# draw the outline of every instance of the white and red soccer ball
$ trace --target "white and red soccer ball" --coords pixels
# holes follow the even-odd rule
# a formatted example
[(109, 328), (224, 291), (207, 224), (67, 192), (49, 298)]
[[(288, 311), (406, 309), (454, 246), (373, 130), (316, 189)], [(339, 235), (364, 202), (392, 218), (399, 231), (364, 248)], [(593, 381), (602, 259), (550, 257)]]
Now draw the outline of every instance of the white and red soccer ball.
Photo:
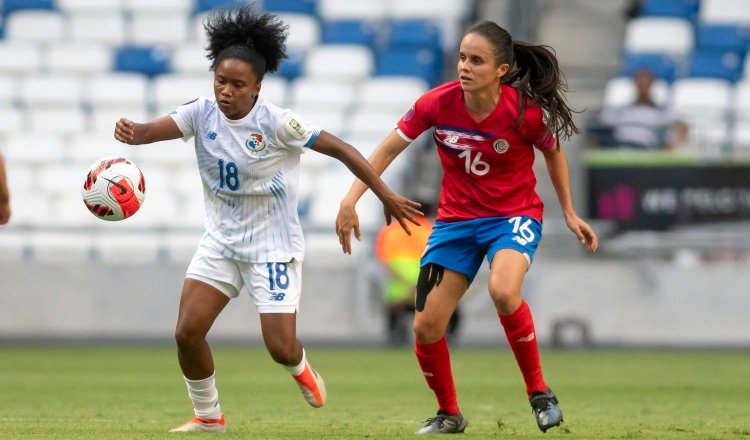
[(125, 219), (133, 215), (140, 209), (145, 199), (145, 179), (140, 169), (131, 161), (122, 157), (110, 157), (96, 161), (90, 168), (87, 174), (81, 190), (83, 201), (90, 212), (98, 218), (109, 221), (117, 221)]

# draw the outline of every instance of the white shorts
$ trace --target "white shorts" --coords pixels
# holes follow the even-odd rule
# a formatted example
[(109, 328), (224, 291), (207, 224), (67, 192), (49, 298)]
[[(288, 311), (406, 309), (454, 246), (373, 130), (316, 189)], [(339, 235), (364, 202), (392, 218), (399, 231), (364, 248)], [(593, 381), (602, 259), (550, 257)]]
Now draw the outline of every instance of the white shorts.
[(260, 263), (252, 263), (235, 260), (224, 257), (201, 242), (187, 270), (186, 277), (201, 281), (216, 288), (230, 298), (236, 298), (244, 286), (247, 290), (259, 313), (297, 313), (301, 292), (301, 262), (296, 260), (290, 262)]

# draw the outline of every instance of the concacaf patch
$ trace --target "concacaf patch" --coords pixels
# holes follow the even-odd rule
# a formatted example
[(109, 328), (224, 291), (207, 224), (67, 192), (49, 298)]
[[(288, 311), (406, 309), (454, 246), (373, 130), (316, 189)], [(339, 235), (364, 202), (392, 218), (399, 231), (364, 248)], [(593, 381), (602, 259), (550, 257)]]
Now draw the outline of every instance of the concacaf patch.
[(304, 135), (306, 130), (305, 129), (296, 119), (290, 119), (288, 123), (289, 128), (291, 128), (293, 132), (291, 133), (300, 140)]
[(510, 145), (508, 141), (504, 139), (499, 139), (494, 141), (493, 146), (494, 149), (497, 153), (502, 154), (508, 151)]
[(262, 134), (256, 133), (251, 133), (246, 141), (246, 145), (251, 151), (256, 152), (262, 151), (266, 147)]

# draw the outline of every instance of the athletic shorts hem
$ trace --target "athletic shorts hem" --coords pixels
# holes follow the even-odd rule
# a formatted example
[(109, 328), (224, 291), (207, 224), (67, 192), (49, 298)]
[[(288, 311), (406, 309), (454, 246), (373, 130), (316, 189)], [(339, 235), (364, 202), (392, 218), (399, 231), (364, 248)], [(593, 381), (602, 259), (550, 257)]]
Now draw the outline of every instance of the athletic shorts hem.
[(231, 299), (238, 297), (239, 293), (231, 284), (212, 279), (201, 275), (191, 273), (187, 273), (184, 277), (200, 281), (211, 286), (215, 288), (225, 295)]

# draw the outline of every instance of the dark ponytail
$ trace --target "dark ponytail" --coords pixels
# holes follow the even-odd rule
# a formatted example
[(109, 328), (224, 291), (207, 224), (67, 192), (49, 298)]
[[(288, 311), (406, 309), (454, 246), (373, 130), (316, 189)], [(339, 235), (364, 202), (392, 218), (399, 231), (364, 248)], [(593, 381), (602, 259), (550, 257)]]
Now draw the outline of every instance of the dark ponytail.
[(581, 133), (572, 118), (573, 111), (565, 100), (564, 94), (567, 90), (567, 83), (559, 67), (555, 54), (548, 46), (532, 44), (520, 41), (514, 41), (507, 31), (492, 21), (482, 21), (471, 27), (466, 34), (475, 33), (484, 37), (491, 43), (497, 67), (507, 62), (511, 69), (502, 79), (502, 83), (513, 86), (519, 92), (519, 123), (523, 120), (528, 98), (531, 102), (544, 110), (547, 125), (558, 139), (568, 139), (574, 134)]
[(203, 23), (208, 37), (207, 57), (211, 62), (211, 70), (214, 70), (220, 61), (227, 58), (234, 58), (247, 62), (253, 69), (260, 81), (266, 72), (273, 72), (277, 70), (282, 60), (286, 58), (285, 43), (289, 28), (274, 15), (266, 13), (257, 13), (251, 4), (237, 8), (227, 8), (214, 11)]

